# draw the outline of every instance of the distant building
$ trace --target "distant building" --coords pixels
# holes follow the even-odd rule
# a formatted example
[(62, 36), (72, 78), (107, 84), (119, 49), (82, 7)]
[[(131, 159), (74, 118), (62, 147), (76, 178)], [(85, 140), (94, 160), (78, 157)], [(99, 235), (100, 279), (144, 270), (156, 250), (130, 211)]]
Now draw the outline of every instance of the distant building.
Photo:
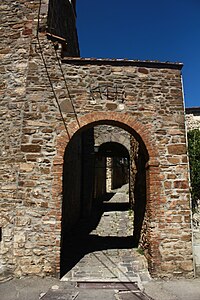
[(186, 115), (186, 120), (187, 130), (198, 129), (200, 129), (200, 107), (189, 107), (185, 109)]

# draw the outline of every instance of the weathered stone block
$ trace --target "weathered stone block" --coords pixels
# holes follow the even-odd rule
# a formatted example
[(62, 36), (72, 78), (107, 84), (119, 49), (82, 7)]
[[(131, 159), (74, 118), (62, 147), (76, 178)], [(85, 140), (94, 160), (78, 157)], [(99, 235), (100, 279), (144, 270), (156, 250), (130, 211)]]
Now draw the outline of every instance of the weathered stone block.
[(42, 266), (38, 264), (39, 265), (32, 265), (28, 264), (30, 265), (21, 266), (22, 274), (34, 275), (38, 274), (36, 275), (40, 275), (42, 272)]
[(21, 151), (23, 152), (36, 153), (41, 151), (41, 146), (39, 145), (33, 144), (30, 144), (26, 145), (22, 145), (21, 147)]
[(26, 237), (25, 233), (15, 233), (14, 238), (14, 243), (21, 244), (21, 243), (25, 243), (26, 239)]
[(140, 73), (147, 74), (149, 73), (149, 70), (147, 68), (143, 68), (141, 67), (139, 68), (138, 69), (139, 74)]
[(168, 153), (172, 155), (179, 155), (186, 154), (186, 148), (185, 144), (178, 144), (174, 145), (170, 145), (166, 148), (168, 148)]
[(107, 103), (106, 105), (107, 109), (112, 110), (113, 110), (117, 109), (117, 105), (114, 103)]
[(193, 261), (192, 260), (190, 261), (182, 262), (180, 263), (180, 267), (185, 271), (193, 271)]
[(20, 165), (20, 169), (21, 171), (30, 172), (33, 170), (34, 166), (34, 164), (30, 163), (21, 163)]

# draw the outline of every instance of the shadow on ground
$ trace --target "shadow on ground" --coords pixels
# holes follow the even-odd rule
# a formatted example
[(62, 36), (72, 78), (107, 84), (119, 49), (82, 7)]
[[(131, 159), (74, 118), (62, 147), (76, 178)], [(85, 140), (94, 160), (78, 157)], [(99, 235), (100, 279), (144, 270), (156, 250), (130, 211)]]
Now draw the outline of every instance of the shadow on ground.
[(110, 198), (115, 194), (111, 193), (105, 196), (105, 200), (102, 204), (97, 206), (93, 209), (92, 214), (89, 218), (80, 220), (76, 225), (74, 229), (68, 235), (64, 237), (64, 243), (62, 246), (63, 250), (61, 254), (61, 277), (71, 270), (85, 255), (92, 252), (105, 250), (112, 249), (129, 249), (133, 248), (133, 236), (118, 237), (112, 236), (102, 236), (96, 235), (91, 233), (98, 225), (104, 212), (119, 211), (129, 211), (130, 207), (129, 203), (109, 203)]

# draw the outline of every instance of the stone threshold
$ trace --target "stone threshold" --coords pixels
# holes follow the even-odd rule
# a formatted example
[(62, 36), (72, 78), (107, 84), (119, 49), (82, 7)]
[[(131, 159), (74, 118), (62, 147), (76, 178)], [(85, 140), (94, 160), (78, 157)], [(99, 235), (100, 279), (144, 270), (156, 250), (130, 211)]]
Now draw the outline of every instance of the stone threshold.
[(122, 291), (129, 290), (134, 291), (138, 291), (138, 287), (137, 283), (133, 282), (126, 281), (124, 282), (105, 281), (100, 282), (94, 281), (92, 281), (84, 282), (86, 281), (81, 281), (76, 283), (78, 288), (95, 289), (114, 289)]

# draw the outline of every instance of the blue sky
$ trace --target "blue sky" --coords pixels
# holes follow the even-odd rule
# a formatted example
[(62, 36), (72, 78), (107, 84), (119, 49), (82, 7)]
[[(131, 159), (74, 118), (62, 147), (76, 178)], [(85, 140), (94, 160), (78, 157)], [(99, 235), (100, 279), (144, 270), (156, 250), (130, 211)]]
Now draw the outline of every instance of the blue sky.
[(133, 0), (77, 0), (77, 23), (81, 57), (111, 58), (123, 58), (145, 60), (153, 60), (179, 62), (184, 63), (183, 72), (185, 102), (187, 107), (194, 106), (200, 106), (200, 0), (141, 0), (137, 1)]

